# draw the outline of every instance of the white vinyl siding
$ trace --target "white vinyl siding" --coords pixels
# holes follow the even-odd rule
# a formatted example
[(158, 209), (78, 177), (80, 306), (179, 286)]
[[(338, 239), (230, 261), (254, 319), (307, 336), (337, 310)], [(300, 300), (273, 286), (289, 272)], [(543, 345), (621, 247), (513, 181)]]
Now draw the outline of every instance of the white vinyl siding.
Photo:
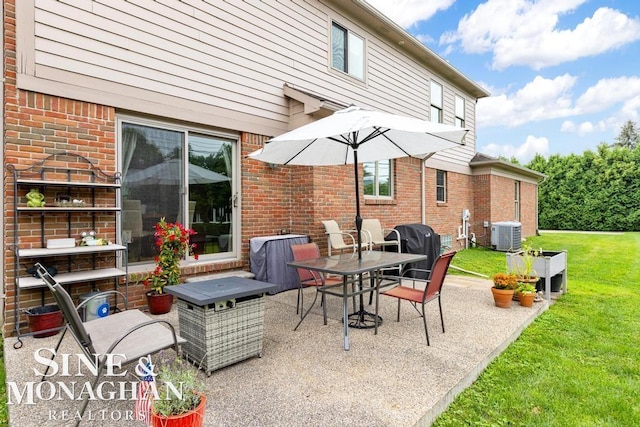
[[(17, 57), (19, 62), (17, 80), (19, 88), (112, 106), (124, 110), (190, 121), (231, 131), (242, 131), (276, 136), (289, 129), (290, 100), (282, 94), (284, 83), (307, 90), (346, 105), (351, 103), (429, 120), (430, 100), (430, 81), (434, 78), (443, 85), (443, 123), (454, 124), (454, 95), (462, 91), (444, 77), (433, 73), (417, 60), (400, 51), (397, 44), (360, 25), (355, 17), (344, 17), (332, 6), (334, 2), (248, 2), (237, 0), (214, 2), (187, 0), (176, 2), (94, 0), (90, 2), (20, 0), (16, 5), (16, 15), (21, 34)], [(366, 47), (366, 82), (328, 71), (330, 60), (330, 32), (332, 22), (342, 23), (362, 39)], [(474, 132), (469, 133), (466, 146), (435, 154), (432, 158), (455, 162), (463, 168), (474, 154)], [(474, 129), (475, 99), (469, 96), (465, 102), (467, 127)]]

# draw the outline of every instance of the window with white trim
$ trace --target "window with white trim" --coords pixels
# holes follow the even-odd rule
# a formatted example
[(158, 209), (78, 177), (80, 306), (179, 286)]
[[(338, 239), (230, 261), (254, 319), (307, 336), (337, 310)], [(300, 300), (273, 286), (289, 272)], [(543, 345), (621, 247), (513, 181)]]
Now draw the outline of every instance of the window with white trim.
[(364, 61), (365, 52), (364, 51), (364, 39), (338, 24), (333, 21), (331, 33), (331, 60), (332, 68), (346, 73), (360, 80), (364, 80), (364, 70), (365, 66)]
[(442, 170), (436, 170), (436, 199), (437, 203), (447, 203), (447, 172)]
[(384, 161), (370, 162), (363, 163), (364, 177), (364, 185), (363, 185), (365, 197), (376, 198), (393, 198), (392, 173), (392, 160), (382, 160)]
[(163, 217), (169, 222), (178, 222), (197, 231), (190, 241), (196, 245), (195, 251), (201, 259), (222, 257), (237, 252), (233, 237), (234, 226), (238, 226), (238, 213), (233, 200), (238, 192), (236, 179), (237, 139), (232, 135), (222, 135), (191, 127), (134, 118), (120, 117), (117, 129), (120, 147), (119, 163), (122, 176), (122, 210), (121, 231), (124, 240), (129, 242), (129, 263), (151, 263), (157, 254), (153, 238), (155, 224)]
[(465, 125), (465, 99), (457, 95), (455, 97), (455, 125), (464, 129)]
[(442, 85), (434, 81), (430, 81), (430, 101), (431, 105), (430, 110), (430, 121), (436, 123), (443, 123), (443, 90)]

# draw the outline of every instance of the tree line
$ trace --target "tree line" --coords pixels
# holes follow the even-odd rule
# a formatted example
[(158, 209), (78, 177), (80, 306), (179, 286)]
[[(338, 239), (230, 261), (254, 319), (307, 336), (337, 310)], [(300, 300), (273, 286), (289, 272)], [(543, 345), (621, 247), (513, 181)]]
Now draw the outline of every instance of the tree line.
[(582, 155), (571, 154), (566, 156), (552, 155), (546, 158), (538, 154), (524, 167), (546, 174), (546, 178), (539, 186), (539, 229), (577, 230), (594, 231), (640, 231), (640, 132), (635, 122), (629, 121), (623, 125), (613, 144), (601, 143), (595, 152), (587, 149)]

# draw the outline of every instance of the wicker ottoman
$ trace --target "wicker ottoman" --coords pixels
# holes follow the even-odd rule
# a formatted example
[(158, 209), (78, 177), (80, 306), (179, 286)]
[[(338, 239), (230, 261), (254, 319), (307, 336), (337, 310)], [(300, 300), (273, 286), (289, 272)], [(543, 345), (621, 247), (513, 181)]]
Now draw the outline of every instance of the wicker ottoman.
[(259, 281), (237, 277), (231, 277), (184, 284), (167, 288), (167, 291), (178, 297), (178, 316), (180, 336), (188, 341), (182, 347), (184, 355), (209, 375), (215, 370), (255, 356), (262, 357), (265, 301), (265, 293), (275, 288), (275, 285)]
[(263, 325), (265, 301), (264, 296), (254, 296), (242, 301), (236, 301), (235, 307), (222, 309), (216, 312), (216, 307), (212, 305), (204, 307), (194, 305), (178, 299), (178, 308), (180, 331), (180, 336), (187, 340), (183, 347), (184, 354), (193, 362), (199, 366), (209, 375), (212, 371), (255, 356), (261, 357), (263, 345)]

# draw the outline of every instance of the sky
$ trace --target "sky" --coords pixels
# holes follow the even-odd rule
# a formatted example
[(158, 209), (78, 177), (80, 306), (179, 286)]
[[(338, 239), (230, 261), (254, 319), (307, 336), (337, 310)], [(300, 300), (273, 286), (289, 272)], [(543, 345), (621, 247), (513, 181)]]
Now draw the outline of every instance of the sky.
[(463, 74), (490, 92), (492, 96), (478, 100), (476, 115), (476, 150), (494, 156), (514, 157), (524, 165), (537, 153), (546, 157), (553, 155), (581, 154), (587, 150), (596, 151), (599, 144), (615, 142), (623, 124), (630, 120), (640, 126), (640, 0), (366, 0), (373, 6), (419, 40)]

